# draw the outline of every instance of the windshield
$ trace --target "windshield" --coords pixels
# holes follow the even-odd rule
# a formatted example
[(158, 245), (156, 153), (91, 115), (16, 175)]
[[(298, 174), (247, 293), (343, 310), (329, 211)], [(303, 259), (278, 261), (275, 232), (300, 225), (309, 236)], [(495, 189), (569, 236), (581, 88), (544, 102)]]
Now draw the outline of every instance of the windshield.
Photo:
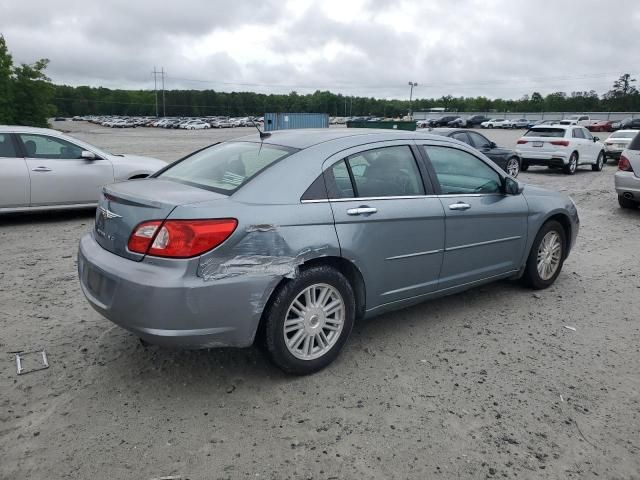
[(609, 138), (618, 138), (631, 139), (635, 137), (638, 132), (615, 132), (611, 134)]
[(230, 194), (273, 163), (292, 153), (293, 149), (278, 146), (249, 142), (231, 142), (218, 144), (200, 151), (159, 173), (156, 177), (210, 189), (217, 192)]
[(524, 136), (535, 137), (557, 137), (559, 138), (564, 137), (565, 129), (555, 128), (535, 128), (526, 132)]

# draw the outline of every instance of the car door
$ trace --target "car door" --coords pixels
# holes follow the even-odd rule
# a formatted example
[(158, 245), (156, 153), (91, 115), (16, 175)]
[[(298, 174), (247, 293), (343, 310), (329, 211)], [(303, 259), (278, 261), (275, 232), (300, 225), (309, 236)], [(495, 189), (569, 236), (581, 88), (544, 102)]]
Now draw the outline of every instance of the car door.
[(581, 130), (583, 135), (585, 139), (585, 149), (588, 149), (591, 163), (595, 163), (601, 150), (601, 148), (599, 144), (595, 142), (593, 135), (587, 129), (583, 127)]
[(591, 145), (588, 145), (583, 133), (581, 127), (573, 127), (572, 130), (572, 140), (579, 155), (579, 164), (589, 163), (593, 162), (591, 150)]
[(428, 166), (445, 214), (445, 249), (438, 290), (444, 290), (500, 276), (519, 270), (524, 257), (527, 234), (528, 207), (523, 195), (507, 195), (503, 193), (503, 175), (469, 151), (453, 146), (427, 144), (422, 147), (428, 161)]
[(101, 186), (114, 181), (114, 174), (112, 165), (109, 160), (98, 157), (93, 160), (82, 159), (82, 153), (85, 149), (62, 138), (40, 134), (28, 133), (19, 133), (17, 136), (22, 146), (30, 176), (30, 204), (34, 206), (97, 203)]
[(403, 142), (395, 141), (357, 147), (331, 157), (324, 163), (325, 179), (343, 257), (352, 261), (360, 270), (365, 280), (368, 309), (389, 303), (429, 293), (436, 290), (443, 258), (444, 236), (444, 216), (441, 202), (432, 194), (431, 185), (423, 183), (424, 166), (415, 147)]
[(0, 209), (5, 208), (12, 208), (27, 207), (29, 204), (29, 172), (25, 160), (18, 151), (15, 141), (11, 134), (7, 133), (0, 133)]

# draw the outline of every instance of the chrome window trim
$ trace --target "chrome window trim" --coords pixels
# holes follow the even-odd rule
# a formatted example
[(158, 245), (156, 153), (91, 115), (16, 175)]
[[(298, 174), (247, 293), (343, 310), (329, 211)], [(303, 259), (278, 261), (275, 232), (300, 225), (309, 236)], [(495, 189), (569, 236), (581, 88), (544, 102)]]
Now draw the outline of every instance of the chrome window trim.
[(300, 203), (318, 203), (337, 202), (360, 201), (396, 200), (403, 199), (437, 198), (448, 198), (471, 197), (506, 196), (501, 193), (485, 193), (483, 194), (453, 194), (431, 195), (394, 196), (378, 197), (360, 197), (338, 198), (321, 199), (301, 200)]

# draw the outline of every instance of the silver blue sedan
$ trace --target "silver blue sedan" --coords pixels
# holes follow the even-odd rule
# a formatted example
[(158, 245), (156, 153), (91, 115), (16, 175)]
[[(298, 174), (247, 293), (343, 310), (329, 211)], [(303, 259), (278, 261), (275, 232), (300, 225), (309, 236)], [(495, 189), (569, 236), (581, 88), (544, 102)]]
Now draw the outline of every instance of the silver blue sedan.
[(91, 305), (104, 316), (148, 342), (181, 348), (247, 347), (260, 338), (273, 362), (287, 372), (302, 374), (317, 371), (334, 360), (346, 342), (356, 319), (372, 316), (504, 278), (520, 278), (535, 289), (546, 288), (556, 280), (577, 236), (579, 223), (575, 205), (566, 195), (519, 183), (472, 147), (450, 138), (426, 134), (365, 129), (291, 130), (251, 136), (210, 146), (168, 166), (150, 178), (113, 184), (103, 188), (93, 231), (80, 241), (78, 266), (82, 288)]

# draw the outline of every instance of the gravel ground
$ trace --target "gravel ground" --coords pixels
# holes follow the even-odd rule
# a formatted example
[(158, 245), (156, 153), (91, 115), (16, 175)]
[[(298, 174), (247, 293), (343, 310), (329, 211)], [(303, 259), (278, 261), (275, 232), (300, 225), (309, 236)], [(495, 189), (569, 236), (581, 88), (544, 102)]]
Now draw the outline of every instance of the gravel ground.
[[(287, 377), (269, 364), (258, 350), (175, 351), (142, 346), (134, 336), (103, 319), (88, 306), (78, 286), (75, 257), (79, 237), (92, 228), (93, 212), (53, 213), (2, 217), (0, 221), (0, 349), (3, 359), (0, 374), (0, 479), (145, 479), (178, 474), (184, 479), (243, 478), (286, 479), (405, 478), (639, 479), (640, 475), (640, 211), (621, 211), (613, 193), (613, 165), (607, 165), (601, 174), (584, 168), (572, 177), (534, 166), (520, 179), (571, 194), (578, 206), (582, 222), (578, 243), (553, 288), (535, 293), (511, 282), (501, 282), (383, 316), (357, 325), (341, 357), (325, 371), (303, 378)], [(251, 131), (247, 129), (185, 132), (150, 129), (112, 130), (80, 122), (67, 122), (56, 125), (108, 150), (149, 155), (170, 160), (215, 141)], [(13, 351), (46, 348), (51, 368), (17, 378)], [(487, 135), (502, 145), (514, 145), (519, 132), (487, 131)]]

